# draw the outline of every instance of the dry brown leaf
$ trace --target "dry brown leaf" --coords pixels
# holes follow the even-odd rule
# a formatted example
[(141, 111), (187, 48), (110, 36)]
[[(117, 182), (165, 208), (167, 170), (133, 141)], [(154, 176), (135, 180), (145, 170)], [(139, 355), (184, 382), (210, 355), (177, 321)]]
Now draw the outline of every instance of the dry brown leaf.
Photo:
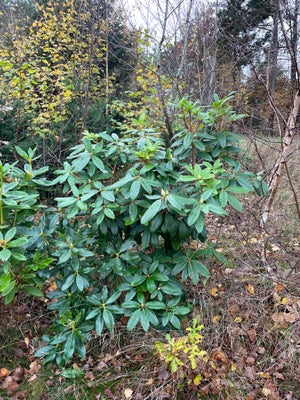
[(246, 364), (251, 365), (255, 365), (255, 361), (256, 361), (254, 357), (250, 356), (246, 358)]
[(253, 343), (256, 341), (256, 330), (254, 329), (249, 329), (247, 332), (250, 342)]
[(246, 366), (245, 369), (245, 376), (252, 381), (254, 381), (255, 380), (254, 369), (252, 366)]
[(32, 383), (36, 381), (37, 379), (37, 375), (35, 374), (31, 376), (28, 380), (28, 382)]
[(41, 368), (41, 365), (38, 364), (38, 361), (33, 361), (29, 366), (29, 371), (28, 371), (30, 375), (34, 375), (38, 373)]
[(277, 282), (275, 282), (274, 285), (274, 291), (277, 292), (285, 290), (285, 287)]
[(18, 389), (19, 385), (13, 378), (12, 376), (7, 376), (2, 385), (2, 388), (7, 390), (8, 392), (12, 392)]
[(16, 368), (12, 375), (13, 380), (19, 383), (20, 382), (22, 381), (24, 374), (24, 368), (20, 366)]
[(226, 355), (222, 350), (218, 349), (213, 349), (209, 358), (214, 361), (218, 362), (224, 365), (230, 365), (230, 361), (228, 359)]
[(143, 360), (143, 356), (141, 354), (137, 354), (134, 358), (135, 361), (140, 362)]
[(288, 313), (284, 313), (284, 317), (286, 321), (292, 324), (293, 323), (299, 319), (299, 314), (296, 312), (290, 312)]
[(271, 319), (276, 323), (283, 323), (285, 321), (284, 317), (284, 313), (282, 312), (277, 312), (273, 314), (272, 313)]
[(278, 372), (275, 372), (273, 373), (274, 377), (275, 377), (280, 380), (285, 380), (285, 378), (282, 373)]
[(300, 313), (292, 311), (294, 312), (278, 312), (273, 314), (271, 318), (276, 323), (281, 323), (288, 322), (292, 324), (293, 323), (299, 319), (299, 314)]
[(263, 388), (262, 390), (263, 394), (267, 397), (268, 400), (280, 400), (276, 385), (271, 379), (268, 379), (265, 383)]
[(64, 393), (69, 393), (73, 391), (74, 391), (75, 386), (73, 384), (68, 386), (64, 389)]

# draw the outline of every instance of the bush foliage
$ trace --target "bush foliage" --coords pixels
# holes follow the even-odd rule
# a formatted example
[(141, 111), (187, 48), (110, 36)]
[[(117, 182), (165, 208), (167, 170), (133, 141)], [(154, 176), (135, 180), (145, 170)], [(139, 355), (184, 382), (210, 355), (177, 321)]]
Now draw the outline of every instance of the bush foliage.
[[(48, 309), (55, 312), (56, 318), (53, 322), (53, 335), (42, 338), (47, 344), (36, 352), (36, 356), (44, 357), (46, 363), (55, 362), (62, 367), (75, 353), (84, 359), (86, 352), (86, 343), (94, 331), (100, 335), (104, 329), (113, 330), (116, 321), (122, 317), (130, 331), (140, 324), (146, 332), (150, 326), (162, 329), (180, 328), (180, 319), (190, 311), (190, 305), (186, 303), (183, 282), (189, 279), (195, 284), (210, 277), (204, 261), (214, 256), (223, 261), (223, 257), (207, 241), (205, 217), (209, 214), (225, 216), (227, 204), (240, 211), (243, 207), (236, 195), (260, 189), (261, 184), (253, 174), (242, 171), (238, 157), (237, 137), (226, 129), (229, 123), (240, 117), (233, 112), (226, 99), (216, 98), (208, 110), (186, 99), (179, 102), (178, 131), (170, 147), (161, 134), (150, 128), (126, 131), (122, 136), (101, 132), (97, 134), (85, 132), (81, 143), (72, 148), (62, 168), (54, 172), (56, 178), (47, 181), (38, 177), (47, 172), (47, 167), (34, 171), (32, 164), (35, 159), (34, 151), (17, 150), (25, 162), (24, 169), (19, 169), (16, 164), (0, 165), (1, 174), (0, 213), (1, 218), (0, 259), (0, 291), (6, 303), (10, 303), (20, 289), (34, 295), (45, 295), (50, 299)], [(39, 189), (50, 190), (54, 185), (61, 195), (53, 199), (53, 204), (43, 205), (39, 198)], [(194, 251), (190, 245), (191, 240), (198, 240), (204, 244)]]

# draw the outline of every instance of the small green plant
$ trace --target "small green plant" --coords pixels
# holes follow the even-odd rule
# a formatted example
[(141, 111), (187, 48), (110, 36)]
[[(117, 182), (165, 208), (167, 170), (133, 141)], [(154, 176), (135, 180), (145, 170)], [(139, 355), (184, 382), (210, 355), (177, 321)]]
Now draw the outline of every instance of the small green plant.
[[(169, 333), (166, 336), (167, 343), (159, 342), (155, 342), (155, 347), (160, 357), (173, 374), (180, 370), (179, 377), (187, 376), (187, 372), (189, 372), (198, 368), (208, 361), (207, 352), (200, 347), (203, 337), (200, 332), (204, 329), (204, 325), (200, 325), (198, 319), (193, 319), (193, 325), (187, 328), (186, 329), (187, 334), (180, 337), (171, 337)], [(193, 379), (194, 383), (199, 384), (202, 379), (200, 372)]]
[(173, 380), (181, 390), (185, 389), (196, 394), (205, 397), (210, 394), (215, 395), (220, 393), (230, 387), (230, 383), (227, 378), (230, 370), (235, 371), (235, 365), (230, 361), (222, 350), (218, 348), (208, 352), (202, 348), (203, 337), (201, 332), (205, 327), (195, 318), (191, 326), (186, 329), (186, 334), (178, 337), (171, 337), (169, 333), (166, 336), (166, 342), (155, 342), (155, 349), (165, 366), (170, 371)]

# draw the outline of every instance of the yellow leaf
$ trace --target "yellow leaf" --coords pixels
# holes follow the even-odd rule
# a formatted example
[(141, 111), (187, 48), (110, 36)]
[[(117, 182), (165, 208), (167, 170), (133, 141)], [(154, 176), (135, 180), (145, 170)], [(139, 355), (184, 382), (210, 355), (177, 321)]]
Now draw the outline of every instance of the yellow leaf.
[(10, 373), (11, 372), (7, 369), (3, 367), (3, 368), (0, 369), (0, 378), (3, 377), (5, 377), (9, 375)]
[(249, 242), (249, 243), (254, 244), (256, 244), (258, 241), (258, 239), (254, 237), (250, 239)]
[(270, 378), (270, 374), (267, 372), (260, 372), (259, 374), (262, 378), (269, 379)]
[(289, 298), (285, 297), (281, 299), (280, 304), (285, 305), (290, 303), (291, 301)]
[(240, 317), (236, 317), (234, 320), (234, 322), (240, 323), (241, 321), (242, 323), (242, 318)]
[(246, 287), (247, 291), (251, 294), (254, 295), (255, 291), (254, 287), (250, 284), (247, 284)]
[(217, 288), (213, 287), (215, 288), (210, 289), (209, 293), (210, 291), (210, 293), (213, 297), (217, 297), (218, 295), (218, 288)]
[(217, 316), (214, 316), (212, 320), (214, 324), (215, 323), (219, 323), (221, 319), (221, 316), (219, 315), (215, 315)]
[(199, 374), (198, 373), (194, 379), (193, 378), (193, 383), (197, 386), (199, 385), (202, 380), (202, 376)]

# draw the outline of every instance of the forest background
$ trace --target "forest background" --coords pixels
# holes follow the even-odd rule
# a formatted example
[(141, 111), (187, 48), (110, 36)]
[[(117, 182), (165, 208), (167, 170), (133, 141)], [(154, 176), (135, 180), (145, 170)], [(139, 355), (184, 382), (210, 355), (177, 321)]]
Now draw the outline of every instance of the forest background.
[[(300, 324), (299, 271), (299, 123), (300, 89), (298, 57), (300, 0), (261, 0), (206, 2), (192, 0), (136, 1), (134, 10), (125, 2), (103, 0), (11, 1), (0, 0), (0, 135), (1, 175), (0, 304), (1, 398), (99, 398), (165, 399), (170, 398), (283, 399), (292, 400), (300, 398), (299, 341)], [(124, 271), (139, 263), (141, 267), (124, 280)], [(163, 240), (164, 255), (154, 252)], [(93, 291), (102, 278), (101, 292)], [(89, 270), (89, 256), (93, 259), (93, 269)], [(66, 298), (73, 293), (79, 302)]]

